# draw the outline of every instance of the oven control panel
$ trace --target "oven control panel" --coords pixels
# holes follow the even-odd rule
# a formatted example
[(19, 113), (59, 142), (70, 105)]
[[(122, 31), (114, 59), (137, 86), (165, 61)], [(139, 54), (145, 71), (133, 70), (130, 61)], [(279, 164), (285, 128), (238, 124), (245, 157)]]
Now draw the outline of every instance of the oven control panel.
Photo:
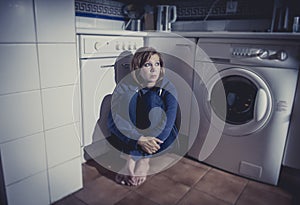
[(99, 36), (85, 35), (81, 35), (79, 39), (80, 43), (80, 58), (103, 57), (112, 57), (120, 55), (121, 53), (126, 51), (130, 51), (134, 53), (138, 48), (143, 46), (144, 42), (143, 37), (120, 36)]

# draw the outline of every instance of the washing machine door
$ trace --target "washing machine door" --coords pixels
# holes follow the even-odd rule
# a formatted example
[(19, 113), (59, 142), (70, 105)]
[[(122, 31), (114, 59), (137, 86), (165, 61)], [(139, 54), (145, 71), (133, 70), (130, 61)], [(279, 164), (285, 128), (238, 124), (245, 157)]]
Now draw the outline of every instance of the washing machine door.
[(240, 136), (247, 135), (256, 131), (265, 125), (270, 116), (272, 107), (272, 102), (271, 93), (267, 85), (263, 79), (255, 73), (249, 70), (242, 68), (229, 68), (219, 72), (210, 79), (208, 83), (208, 94), (206, 104), (208, 113), (211, 113), (210, 118), (213, 125), (223, 133), (232, 136)]

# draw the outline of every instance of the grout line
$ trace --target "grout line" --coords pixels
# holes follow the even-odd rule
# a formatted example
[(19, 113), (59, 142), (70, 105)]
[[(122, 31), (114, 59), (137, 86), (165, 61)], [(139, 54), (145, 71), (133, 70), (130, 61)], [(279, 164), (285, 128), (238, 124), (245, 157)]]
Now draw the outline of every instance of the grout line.
[[(229, 202), (215, 196), (205, 191), (204, 191), (197, 189), (199, 191), (216, 199), (224, 202), (228, 204), (232, 204), (232, 203)], [(220, 169), (212, 167), (213, 166), (208, 165), (206, 166), (210, 166), (210, 168), (205, 175), (209, 172), (215, 169), (216, 170), (221, 171), (221, 172), (229, 174), (233, 176), (236, 176), (241, 177), (237, 175), (236, 175)], [(239, 194), (237, 199), (233, 204), (237, 204), (236, 203), (245, 189), (249, 182), (248, 178), (247, 180), (246, 178), (247, 182), (246, 184), (243, 188), (240, 194)], [(243, 178), (242, 176), (241, 178)]]
[[(36, 92), (36, 91), (52, 89), (59, 88), (75, 86), (79, 86), (79, 84), (77, 83), (70, 83), (61, 85), (45, 87), (42, 87), (41, 82), (40, 66), (39, 59), (37, 59), (38, 63), (39, 82), (39, 88), (35, 88), (26, 90), (14, 91), (7, 93), (2, 93), (1, 92), (0, 97), (4, 96), (8, 96), (18, 94), (22, 94), (32, 92)], [(36, 45), (37, 51), (37, 58), (39, 58), (38, 51), (38, 45)]]
[(66, 160), (62, 162), (60, 162), (52, 166), (47, 165), (47, 169), (48, 171), (55, 168), (65, 164), (72, 161), (76, 160), (76, 159), (81, 157), (82, 156), (79, 155), (75, 156)]
[(34, 135), (42, 133), (45, 134), (45, 131), (50, 131), (56, 129), (61, 128), (66, 126), (75, 125), (78, 123), (80, 123), (80, 121), (72, 121), (74, 122), (69, 122), (65, 124), (60, 125), (56, 127), (53, 127), (45, 129), (35, 132), (25, 135), (15, 138), (7, 140), (4, 141), (0, 143), (0, 146), (4, 144), (13, 142), (18, 140), (21, 139), (28, 137), (30, 137)]
[[(75, 194), (76, 192), (72, 194), (71, 194), (75, 199), (86, 205), (90, 205), (89, 204), (77, 197), (76, 196)], [(63, 199), (64, 199), (64, 198), (63, 197)]]
[(27, 90), (15, 91), (7, 93), (2, 93), (1, 92), (0, 97), (4, 96), (4, 97), (17, 94), (22, 94), (31, 92), (35, 92), (40, 91), (40, 88), (36, 89), (29, 89)]
[(43, 169), (36, 172), (20, 179), (14, 181), (10, 183), (5, 185), (7, 187), (11, 186), (15, 184), (17, 184), (23, 181), (36, 176), (37, 175), (42, 174), (42, 173), (47, 171), (47, 167), (46, 169)]
[(246, 184), (239, 195), (234, 204), (236, 204), (238, 202), (242, 195), (245, 191), (245, 190), (249, 183), (249, 181), (248, 179)]
[[(203, 176), (202, 176), (191, 186), (190, 187), (188, 191), (184, 194), (176, 204), (177, 204), (182, 201), (189, 192), (191, 192), (191, 190), (195, 190), (196, 189), (197, 191), (201, 191), (195, 188), (195, 187), (204, 177), (212, 168), (210, 166), (209, 169), (208, 169), (204, 172)], [(190, 165), (196, 167), (198, 166)], [(192, 159), (186, 158), (190, 160)], [(200, 161), (199, 163), (201, 163)]]
[(44, 142), (45, 155), (46, 171), (47, 180), (48, 194), (48, 200), (51, 205), (52, 199), (51, 189), (50, 182), (50, 177), (48, 163), (47, 143), (46, 139), (45, 126), (44, 104), (43, 101), (41, 75), (41, 65), (39, 51), (38, 37), (37, 18), (37, 6), (34, 0), (33, 3), (33, 10), (34, 20), (35, 38), (36, 54), (38, 67), (39, 83), (40, 101), (41, 105), (42, 123), (43, 134)]

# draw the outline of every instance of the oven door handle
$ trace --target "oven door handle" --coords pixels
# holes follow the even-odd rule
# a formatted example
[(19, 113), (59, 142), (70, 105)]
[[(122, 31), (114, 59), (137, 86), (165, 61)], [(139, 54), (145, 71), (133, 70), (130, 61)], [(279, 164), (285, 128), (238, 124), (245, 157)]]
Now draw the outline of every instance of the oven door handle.
[(101, 65), (100, 68), (111, 68), (112, 67), (113, 69), (114, 65), (114, 64), (110, 65)]
[[(112, 65), (101, 65), (100, 68), (114, 68), (115, 66), (115, 64), (110, 64)], [(130, 64), (128, 63), (122, 63), (121, 66), (125, 68), (130, 68)]]

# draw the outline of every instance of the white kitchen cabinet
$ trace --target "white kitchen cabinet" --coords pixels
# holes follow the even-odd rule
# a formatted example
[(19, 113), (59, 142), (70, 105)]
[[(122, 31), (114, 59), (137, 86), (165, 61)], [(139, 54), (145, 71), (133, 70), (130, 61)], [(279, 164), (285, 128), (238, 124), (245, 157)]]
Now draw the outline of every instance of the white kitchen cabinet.
[(0, 95), (0, 111), (1, 115), (0, 132), (0, 144), (8, 141), (14, 140), (18, 138), (30, 135), (43, 131), (43, 121), (42, 114), (41, 97), (39, 89), (38, 91), (24, 92), (6, 95)]
[(50, 168), (57, 165), (72, 159), (80, 156), (80, 137), (77, 132), (76, 130), (77, 128), (75, 123), (73, 123), (68, 125), (49, 130), (45, 132), (46, 143), (47, 157), (48, 167)]
[(65, 1), (57, 0), (35, 0), (36, 25), (37, 31), (37, 38), (38, 42), (56, 42), (54, 43), (61, 42), (75, 42), (75, 15), (74, 0), (63, 0)]
[(81, 162), (81, 158), (79, 157), (74, 159), (53, 168), (49, 169), (49, 183), (51, 196), (50, 197), (51, 203), (52, 203), (71, 193), (76, 191), (82, 187), (82, 181)]
[(35, 32), (34, 21), (33, 0), (0, 0), (0, 26), (1, 30), (0, 35), (0, 43), (15, 42), (35, 42), (36, 38)]
[(42, 132), (37, 134), (19, 139), (8, 143), (1, 144), (1, 156), (3, 164), (3, 168), (5, 185), (9, 185), (18, 181), (26, 178), (46, 170), (46, 157), (44, 136)]
[[(32, 44), (0, 44), (0, 95), (9, 93), (25, 91), (36, 90), (40, 88), (39, 79), (39, 75), (36, 45)], [(0, 33), (4, 30), (3, 28)]]
[(42, 89), (42, 95), (43, 109), (45, 129), (49, 129), (54, 128), (65, 125), (75, 122), (79, 121), (79, 114), (80, 116), (79, 109), (80, 111), (79, 104), (79, 98), (78, 85), (71, 85), (69, 86), (65, 86), (46, 89)]
[[(107, 94), (112, 94), (116, 84), (115, 81), (115, 71), (112, 65), (115, 63), (115, 58), (105, 58), (101, 59), (90, 59), (81, 61), (81, 83), (82, 106), (83, 114), (82, 112), (83, 120), (83, 137), (84, 135), (83, 143), (85, 147), (90, 144), (95, 140), (95, 136), (102, 136), (102, 134), (96, 132), (97, 125), (97, 121), (99, 118), (99, 109), (104, 98)], [(105, 66), (100, 69), (100, 65)], [(101, 138), (96, 137), (97, 141)]]
[(146, 46), (149, 46), (154, 48), (162, 54), (164, 62), (164, 66), (166, 69), (166, 74), (167, 76), (175, 86), (177, 91), (178, 97), (178, 101), (180, 106), (181, 114), (181, 122), (180, 133), (189, 136), (189, 131), (192, 95), (193, 71), (196, 41), (196, 39), (192, 38), (185, 38), (171, 35), (166, 37), (156, 36), (152, 37), (150, 36), (145, 39)]
[(41, 87), (44, 88), (54, 87), (73, 84), (78, 83), (79, 75), (76, 62), (76, 44), (38, 44), (39, 54), (40, 73), (41, 77)]
[(196, 39), (194, 38), (186, 38), (178, 36), (174, 34), (173, 35), (167, 36), (150, 36), (145, 39), (145, 45), (150, 46), (161, 52), (165, 54), (171, 55), (185, 62), (193, 68), (195, 56), (196, 43)]

